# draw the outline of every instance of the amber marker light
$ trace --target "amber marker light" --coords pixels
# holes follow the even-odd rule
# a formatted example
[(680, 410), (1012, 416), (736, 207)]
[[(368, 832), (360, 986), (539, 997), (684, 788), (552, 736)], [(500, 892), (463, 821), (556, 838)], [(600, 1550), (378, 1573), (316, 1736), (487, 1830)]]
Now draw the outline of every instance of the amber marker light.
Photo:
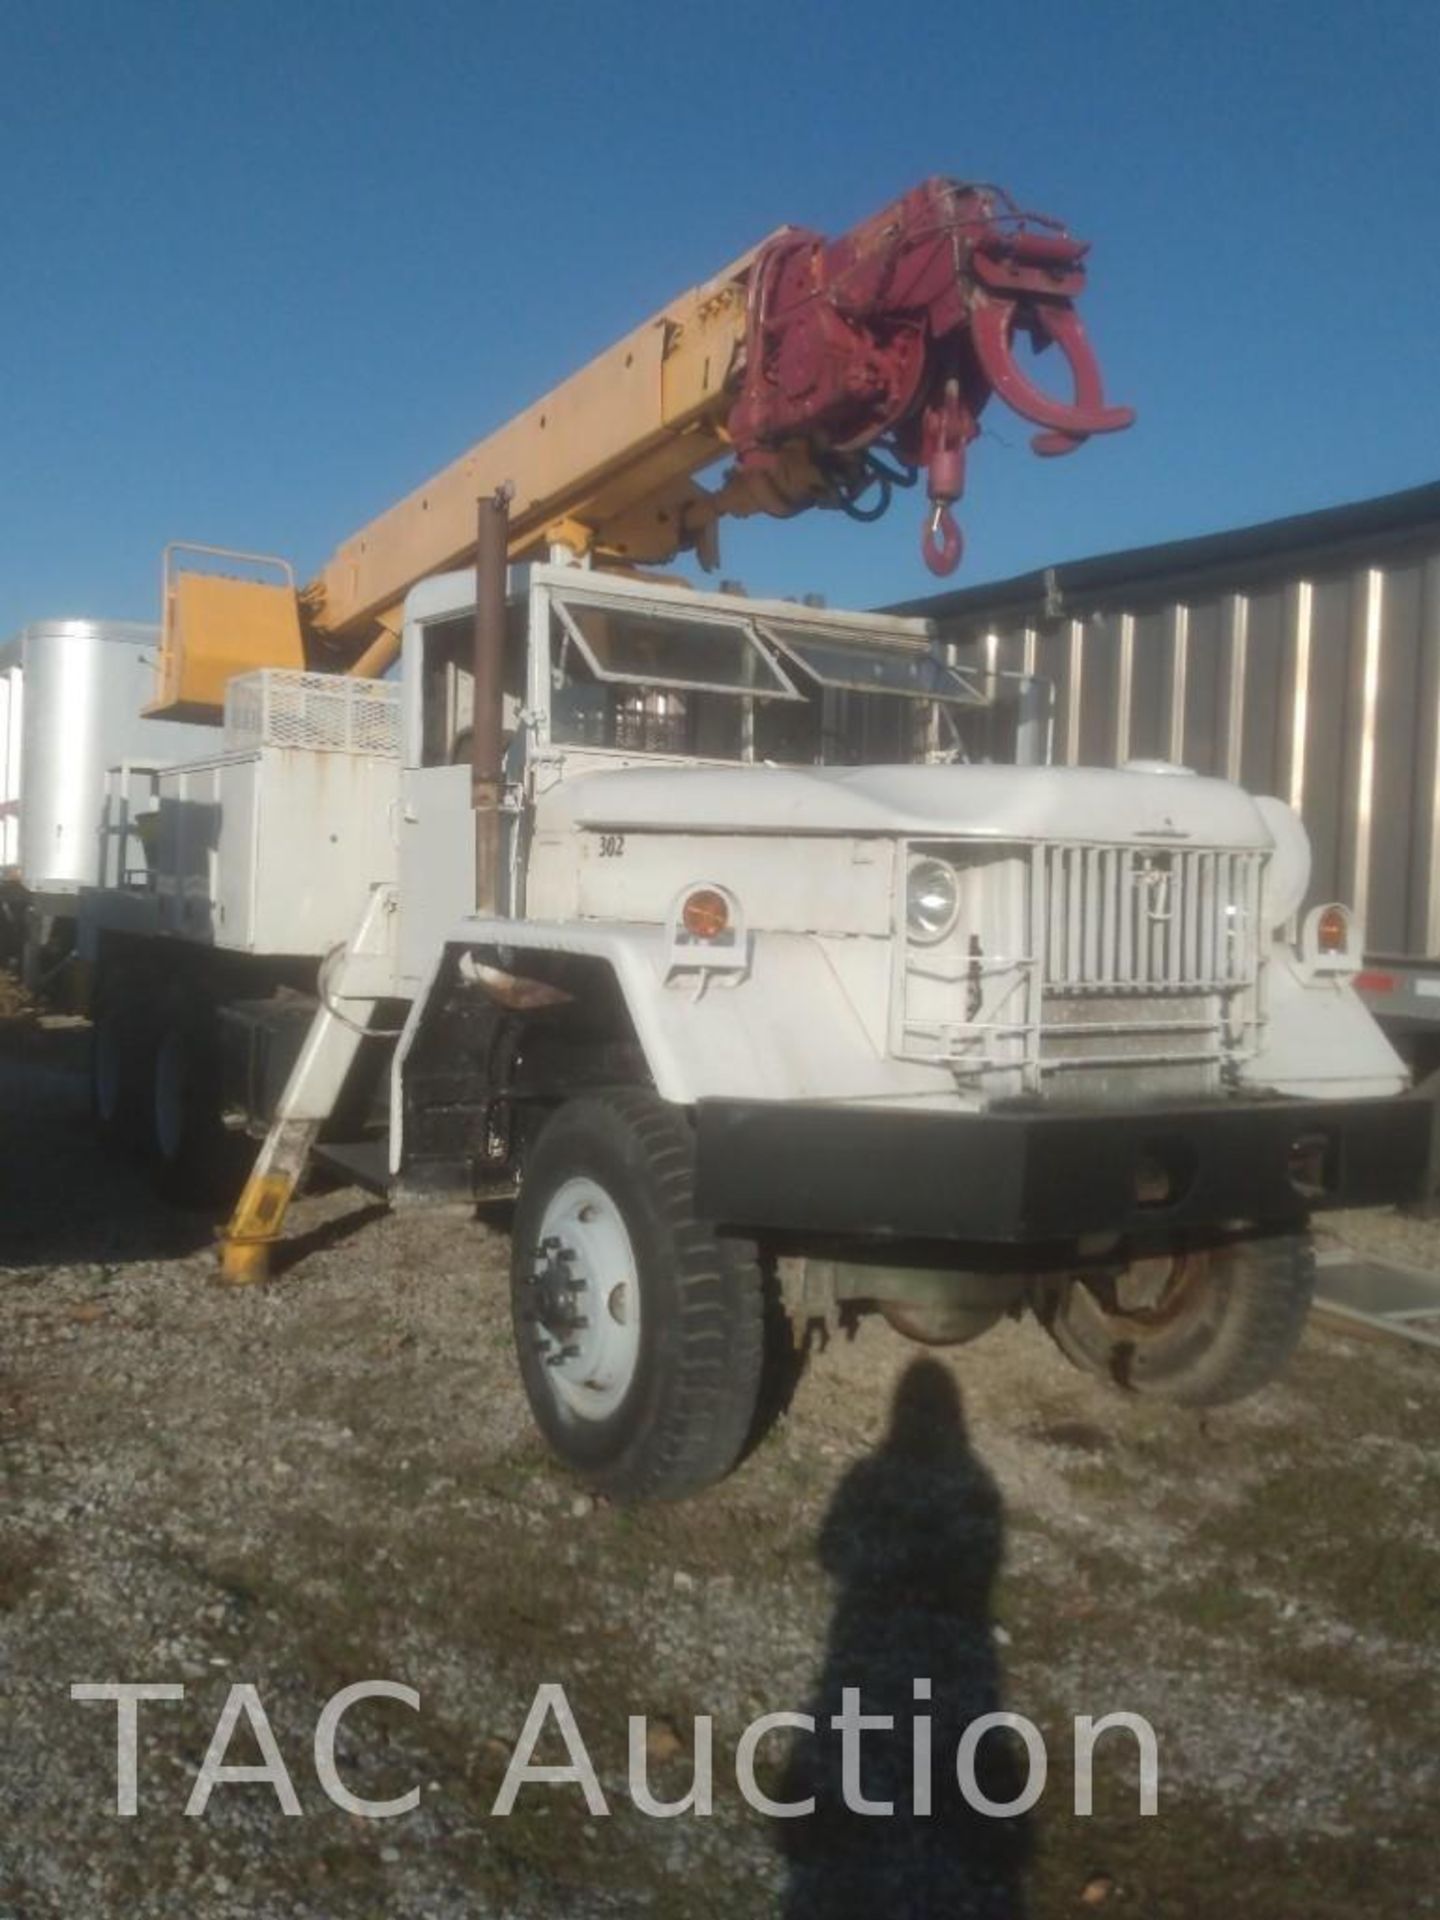
[(1323, 909), (1317, 921), (1316, 934), (1318, 951), (1324, 955), (1347, 950), (1349, 935), (1349, 914), (1342, 905), (1332, 904)]
[(681, 912), (681, 922), (687, 934), (696, 939), (707, 940), (717, 939), (728, 931), (730, 923), (729, 903), (721, 892), (712, 888), (701, 888), (692, 892), (685, 898)]

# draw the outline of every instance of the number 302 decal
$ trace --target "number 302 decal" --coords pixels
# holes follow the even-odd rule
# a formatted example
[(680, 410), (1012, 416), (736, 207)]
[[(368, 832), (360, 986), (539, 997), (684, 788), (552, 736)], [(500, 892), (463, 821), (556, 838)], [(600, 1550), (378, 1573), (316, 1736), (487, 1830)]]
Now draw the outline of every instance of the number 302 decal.
[(599, 850), (601, 858), (612, 858), (624, 856), (625, 838), (624, 834), (602, 833), (599, 840)]

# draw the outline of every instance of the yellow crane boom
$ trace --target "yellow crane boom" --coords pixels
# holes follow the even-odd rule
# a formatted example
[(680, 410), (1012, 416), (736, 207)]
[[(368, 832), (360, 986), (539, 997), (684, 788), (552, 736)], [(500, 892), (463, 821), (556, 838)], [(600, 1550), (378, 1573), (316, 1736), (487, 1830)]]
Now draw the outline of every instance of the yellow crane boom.
[[(609, 566), (660, 565), (686, 549), (715, 565), (719, 519), (762, 512), (783, 516), (820, 504), (874, 519), (896, 484), (908, 486), (925, 466), (934, 513), (925, 551), (938, 572), (958, 561), (959, 539), (948, 509), (963, 487), (963, 452), (992, 391), (1043, 427), (1036, 451), (1062, 452), (1133, 417), (1103, 404), (1099, 376), (1074, 310), (1085, 248), (1051, 223), (1020, 215), (999, 191), (932, 179), (838, 240), (784, 227), (709, 281), (685, 294), (345, 541), (306, 587), (167, 564), (163, 637), (152, 713), (218, 718), (228, 678), (263, 664), (378, 673), (394, 658), (404, 596), (419, 579), (474, 559), (477, 500), (509, 488), (510, 557), (539, 556), (558, 543)], [(1021, 375), (1010, 350), (1017, 330), (1059, 346), (1073, 373), (1074, 397), (1055, 400)], [(695, 476), (729, 454), (735, 461), (717, 488), (703, 487)]]

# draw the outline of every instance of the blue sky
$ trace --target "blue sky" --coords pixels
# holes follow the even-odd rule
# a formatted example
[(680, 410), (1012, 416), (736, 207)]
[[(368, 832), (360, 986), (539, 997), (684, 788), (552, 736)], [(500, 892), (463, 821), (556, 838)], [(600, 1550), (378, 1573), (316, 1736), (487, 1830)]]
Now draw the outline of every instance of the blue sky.
[[(996, 577), (1055, 559), (1244, 523), (1440, 478), (1440, 154), (1436, 104), (1440, 11), (1434, 4), (995, 4), (587, 4), (324, 3), (5, 0), (0, 23), (0, 631), (51, 613), (152, 617), (161, 545), (179, 537), (285, 553), (305, 576), (355, 527), (652, 311), (786, 220), (837, 232), (931, 172), (998, 181), (1094, 243), (1086, 315), (1114, 398), (1139, 408), (1137, 428), (1058, 463), (1033, 459), (1021, 424), (994, 408), (971, 462), (964, 582)], [(872, 529), (824, 515), (728, 532), (723, 570), (759, 591), (823, 591), (836, 603), (871, 604), (924, 591), (914, 500)]]

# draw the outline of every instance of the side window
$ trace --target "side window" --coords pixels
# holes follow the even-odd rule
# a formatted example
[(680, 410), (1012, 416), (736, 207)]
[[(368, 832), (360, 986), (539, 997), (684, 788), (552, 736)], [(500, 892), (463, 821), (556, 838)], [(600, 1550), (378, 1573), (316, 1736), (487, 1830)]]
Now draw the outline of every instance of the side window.
[[(421, 764), (427, 767), (468, 764), (471, 754), (473, 706), (473, 621), (468, 615), (430, 623), (423, 632), (421, 678), (422, 732)], [(504, 700), (504, 730), (507, 744), (514, 731), (524, 699), (525, 675), (525, 607), (523, 602), (509, 610), (502, 677)]]

